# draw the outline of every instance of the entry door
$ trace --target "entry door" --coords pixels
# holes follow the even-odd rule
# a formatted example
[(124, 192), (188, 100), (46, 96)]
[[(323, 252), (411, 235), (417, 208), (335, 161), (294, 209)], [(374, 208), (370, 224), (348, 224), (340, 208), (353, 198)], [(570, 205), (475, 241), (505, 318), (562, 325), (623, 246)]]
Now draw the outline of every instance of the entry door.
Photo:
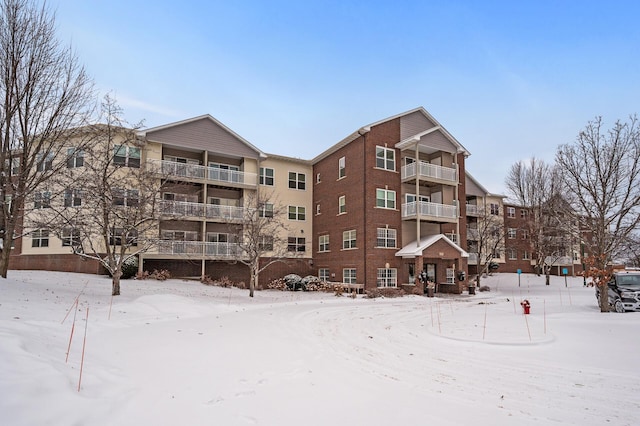
[(436, 264), (432, 263), (426, 263), (424, 266), (424, 270), (425, 270), (427, 275), (427, 279), (432, 282), (436, 283)]

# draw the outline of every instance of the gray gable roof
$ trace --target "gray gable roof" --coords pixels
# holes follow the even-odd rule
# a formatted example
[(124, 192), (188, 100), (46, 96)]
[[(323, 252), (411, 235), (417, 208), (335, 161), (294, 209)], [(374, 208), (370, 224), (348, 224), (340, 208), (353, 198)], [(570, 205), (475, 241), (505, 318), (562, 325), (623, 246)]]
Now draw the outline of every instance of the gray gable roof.
[(206, 151), (211, 151), (239, 158), (266, 158), (265, 154), (249, 142), (208, 114), (189, 119), (152, 128), (139, 132), (140, 136), (144, 137), (147, 141), (175, 145), (185, 148)]

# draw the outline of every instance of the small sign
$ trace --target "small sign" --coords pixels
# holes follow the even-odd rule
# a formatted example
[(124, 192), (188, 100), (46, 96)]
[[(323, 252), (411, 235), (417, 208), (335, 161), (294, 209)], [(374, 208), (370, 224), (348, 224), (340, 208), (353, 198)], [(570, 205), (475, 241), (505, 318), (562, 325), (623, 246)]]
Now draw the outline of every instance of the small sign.
[(568, 275), (568, 268), (562, 268), (562, 274), (564, 275)]
[(517, 274), (519, 274), (519, 276), (522, 272), (522, 270), (521, 269), (517, 269)]

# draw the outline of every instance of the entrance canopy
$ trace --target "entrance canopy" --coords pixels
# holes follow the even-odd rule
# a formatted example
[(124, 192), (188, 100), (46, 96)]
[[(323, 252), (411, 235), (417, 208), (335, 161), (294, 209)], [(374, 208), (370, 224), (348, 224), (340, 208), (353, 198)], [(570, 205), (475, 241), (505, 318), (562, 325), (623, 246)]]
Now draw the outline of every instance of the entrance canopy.
[(443, 234), (438, 234), (422, 238), (419, 242), (413, 241), (406, 245), (395, 254), (397, 257), (410, 258), (421, 257), (426, 249), (441, 241), (444, 243), (448, 244), (453, 248), (458, 251), (461, 257), (469, 257), (468, 253), (453, 242)]

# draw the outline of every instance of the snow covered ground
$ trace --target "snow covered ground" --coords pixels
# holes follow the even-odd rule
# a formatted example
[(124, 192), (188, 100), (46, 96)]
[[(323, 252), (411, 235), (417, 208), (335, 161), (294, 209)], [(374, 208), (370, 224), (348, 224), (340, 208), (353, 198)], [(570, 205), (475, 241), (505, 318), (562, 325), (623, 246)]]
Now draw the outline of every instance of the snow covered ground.
[[(411, 296), (396, 299), (336, 298), (333, 294), (261, 291), (251, 300), (247, 290), (212, 287), (188, 281), (123, 281), (121, 296), (111, 299), (109, 279), (90, 275), (10, 270), (10, 279), (0, 281), (0, 425), (423, 425), (605, 425), (640, 425), (640, 313), (600, 314), (592, 287), (584, 287), (581, 278), (552, 277), (551, 286), (545, 286), (543, 277), (521, 275), (499, 273), (482, 281), (491, 288), (491, 293), (431, 298)], [(531, 315), (523, 315), (520, 300), (531, 301)]]

